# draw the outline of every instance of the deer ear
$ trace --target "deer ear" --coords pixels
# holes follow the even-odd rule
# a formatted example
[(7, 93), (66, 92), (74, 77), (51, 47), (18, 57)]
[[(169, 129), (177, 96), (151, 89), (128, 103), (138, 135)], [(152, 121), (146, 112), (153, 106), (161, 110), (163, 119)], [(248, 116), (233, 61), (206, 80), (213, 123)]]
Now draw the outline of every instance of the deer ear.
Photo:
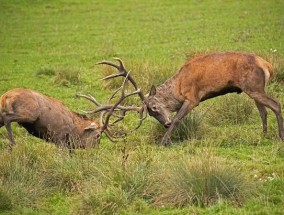
[(88, 126), (83, 129), (86, 130), (94, 130), (99, 128), (97, 124), (93, 122)]
[(150, 91), (150, 94), (148, 95), (153, 96), (156, 94), (156, 88), (153, 84)]

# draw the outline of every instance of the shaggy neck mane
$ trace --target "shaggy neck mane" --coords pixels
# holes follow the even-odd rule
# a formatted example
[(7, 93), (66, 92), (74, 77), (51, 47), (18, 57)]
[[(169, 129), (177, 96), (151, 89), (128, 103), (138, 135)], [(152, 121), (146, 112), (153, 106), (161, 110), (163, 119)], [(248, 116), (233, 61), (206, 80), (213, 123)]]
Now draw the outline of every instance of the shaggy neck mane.
[(79, 117), (85, 119), (89, 118), (84, 114), (81, 114), (76, 112), (72, 112), (75, 114)]
[(165, 83), (157, 87), (157, 92), (156, 96), (159, 97), (169, 110), (173, 111), (177, 111), (181, 106), (182, 105), (181, 102), (176, 99), (173, 93), (174, 91), (174, 83), (176, 75), (171, 78), (167, 80), (166, 81)]

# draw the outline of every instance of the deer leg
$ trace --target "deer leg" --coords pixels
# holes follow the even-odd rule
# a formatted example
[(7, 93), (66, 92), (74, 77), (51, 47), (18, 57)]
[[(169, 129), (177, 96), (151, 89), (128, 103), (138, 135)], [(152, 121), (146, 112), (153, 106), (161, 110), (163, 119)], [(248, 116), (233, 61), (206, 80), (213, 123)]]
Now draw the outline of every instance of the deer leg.
[(9, 149), (11, 152), (13, 145), (15, 145), (14, 137), (13, 136), (11, 126), (11, 121), (9, 120), (5, 120), (4, 118), (4, 124), (8, 133), (9, 143)]
[(279, 102), (275, 100), (263, 93), (255, 92), (248, 92), (247, 94), (256, 101), (265, 106), (269, 108), (275, 113), (278, 125), (278, 129), (279, 137), (282, 141), (284, 137), (283, 119), (281, 111), (281, 106)]
[(5, 125), (4, 124), (3, 118), (0, 112), (0, 128)]
[(255, 102), (255, 103), (257, 107), (262, 121), (263, 129), (263, 133), (267, 133), (267, 112), (265, 106), (257, 101), (256, 99)]
[(183, 117), (193, 108), (189, 101), (186, 100), (183, 104), (182, 106), (178, 112), (175, 116), (170, 126), (167, 130), (161, 141), (160, 145), (164, 146), (168, 145), (170, 140), (171, 134), (173, 130), (178, 124)]

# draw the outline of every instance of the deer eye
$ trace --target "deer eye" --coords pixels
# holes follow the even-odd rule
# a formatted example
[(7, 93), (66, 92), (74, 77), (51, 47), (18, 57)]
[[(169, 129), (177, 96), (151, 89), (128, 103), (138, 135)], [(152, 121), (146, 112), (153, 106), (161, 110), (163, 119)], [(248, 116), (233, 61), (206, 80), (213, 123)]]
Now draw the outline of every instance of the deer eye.
[(157, 106), (155, 105), (153, 105), (151, 109), (156, 112), (157, 110)]

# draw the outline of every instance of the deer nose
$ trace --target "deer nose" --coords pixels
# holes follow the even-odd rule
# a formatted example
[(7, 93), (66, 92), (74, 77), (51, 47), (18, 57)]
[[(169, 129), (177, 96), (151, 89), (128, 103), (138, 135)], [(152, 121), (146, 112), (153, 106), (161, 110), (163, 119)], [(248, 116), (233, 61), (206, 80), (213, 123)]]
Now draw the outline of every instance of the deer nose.
[(164, 126), (165, 128), (169, 128), (171, 124), (171, 122), (169, 121), (167, 122), (165, 122)]

